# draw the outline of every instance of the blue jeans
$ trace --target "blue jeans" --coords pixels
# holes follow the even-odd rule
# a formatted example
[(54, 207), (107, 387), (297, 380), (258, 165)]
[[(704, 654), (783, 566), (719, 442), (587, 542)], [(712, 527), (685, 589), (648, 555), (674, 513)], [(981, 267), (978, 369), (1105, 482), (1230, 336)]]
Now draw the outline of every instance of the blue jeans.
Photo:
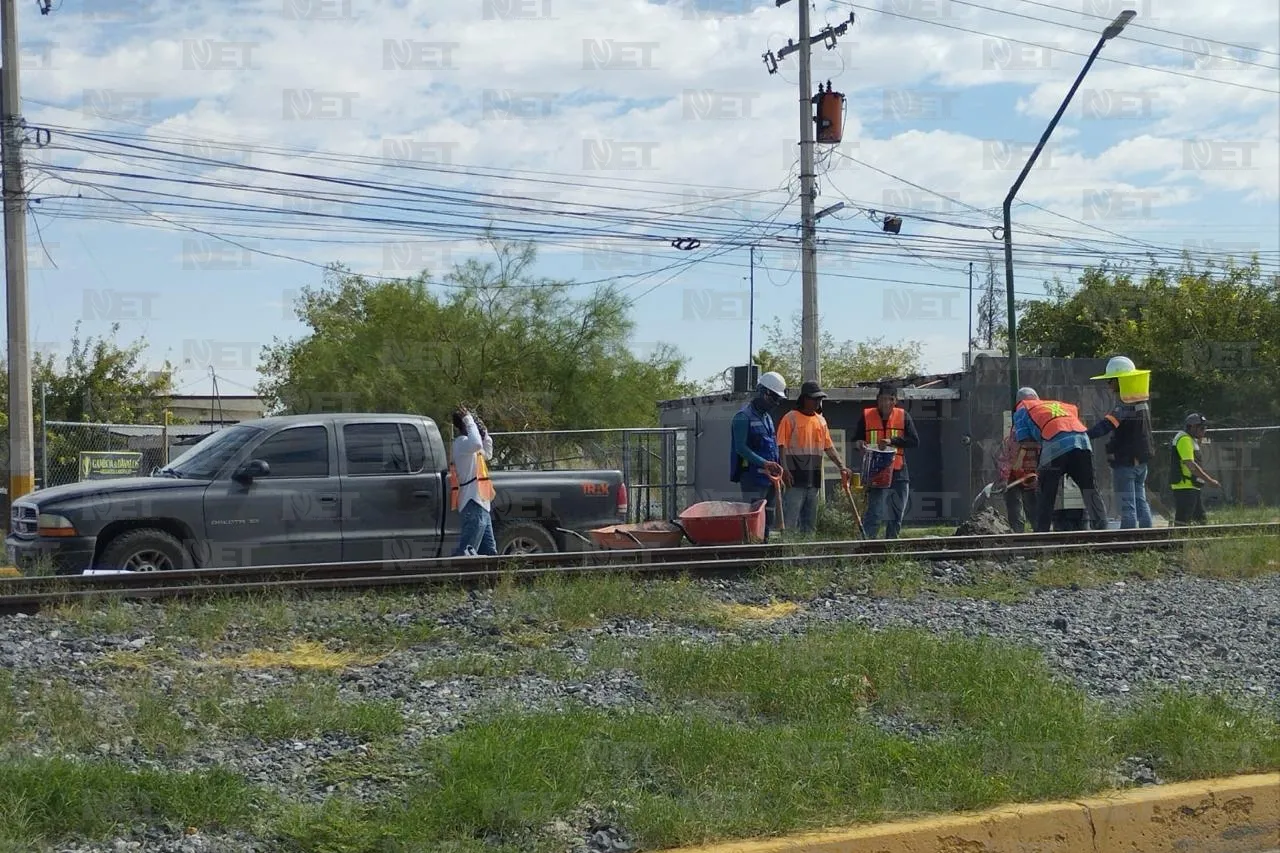
[(885, 521), (887, 539), (895, 539), (899, 536), (909, 499), (909, 480), (894, 481), (889, 488), (867, 488), (867, 509), (863, 519), (863, 533), (867, 539), (875, 539), (882, 517)]
[(1119, 466), (1112, 469), (1114, 491), (1119, 508), (1121, 529), (1146, 528), (1153, 527), (1151, 511), (1146, 495), (1147, 463), (1128, 466)]
[(491, 513), (474, 501), (468, 501), (460, 512), (461, 528), (458, 544), (452, 556), (463, 556), (469, 546), (478, 554), (488, 556), (497, 555), (496, 543), (492, 523)]
[(767, 543), (770, 532), (774, 529), (777, 509), (776, 491), (772, 484), (764, 486), (749, 484), (745, 482), (741, 484), (742, 501), (752, 504), (759, 500), (763, 499), (767, 501), (765, 513), (765, 540)]
[(805, 488), (791, 487), (784, 492), (784, 500), (785, 520), (797, 531), (811, 533), (816, 531), (819, 492), (819, 488)]

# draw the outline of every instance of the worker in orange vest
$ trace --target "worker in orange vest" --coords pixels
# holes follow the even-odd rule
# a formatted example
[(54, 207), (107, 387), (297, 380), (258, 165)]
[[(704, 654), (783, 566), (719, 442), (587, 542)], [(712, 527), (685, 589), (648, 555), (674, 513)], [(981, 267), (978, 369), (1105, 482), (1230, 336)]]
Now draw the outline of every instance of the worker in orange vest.
[(495, 491), (487, 467), (487, 460), (492, 457), (493, 447), (492, 438), (482, 424), (465, 407), (461, 406), (451, 415), (455, 432), (449, 475), (452, 511), (460, 511), (460, 537), (453, 556), (472, 555), (497, 555), (497, 550), (492, 522), (491, 509)]
[(894, 449), (896, 454), (892, 464), (892, 478), (888, 487), (874, 487), (866, 482), (867, 509), (863, 519), (863, 532), (867, 539), (876, 538), (881, 519), (885, 519), (886, 539), (898, 538), (907, 509), (909, 497), (909, 476), (904, 450), (919, 446), (919, 438), (913, 421), (905, 409), (898, 407), (896, 389), (890, 384), (883, 384), (878, 388), (876, 406), (865, 408), (854, 430), (854, 435), (861, 436), (855, 443), (855, 449), (865, 451), (869, 448), (885, 450)]
[(1077, 406), (1059, 401), (1039, 399), (1036, 395), (1025, 400), (1026, 405), (1018, 407), (1014, 414), (1015, 438), (1029, 448), (1039, 446), (1040, 460), (1037, 476), (1039, 480), (1035, 532), (1050, 532), (1058, 493), (1063, 476), (1068, 476), (1081, 491), (1093, 530), (1107, 529), (1106, 508), (1096, 487), (1091, 443), (1086, 425), (1079, 419)]
[[(998, 464), (1000, 476), (999, 482), (1003, 483), (1006, 512), (1011, 529), (1016, 533), (1024, 533), (1028, 523), (1034, 525), (1037, 513), (1036, 508), (1037, 472), (1039, 461), (1039, 447), (1032, 442), (1022, 443), (1016, 440), (1016, 427), (1011, 424)], [(1018, 410), (1022, 409), (1038, 398), (1035, 389), (1024, 387), (1018, 390)]]

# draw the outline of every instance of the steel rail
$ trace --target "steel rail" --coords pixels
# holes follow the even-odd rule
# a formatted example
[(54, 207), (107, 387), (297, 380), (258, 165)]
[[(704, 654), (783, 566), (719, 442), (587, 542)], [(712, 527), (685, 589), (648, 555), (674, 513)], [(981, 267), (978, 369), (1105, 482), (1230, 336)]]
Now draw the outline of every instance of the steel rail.
[[(1196, 535), (1155, 539), (1078, 541), (1070, 543), (1034, 543), (1023, 541), (1011, 545), (964, 548), (938, 548), (926, 538), (917, 539), (918, 547), (885, 552), (781, 554), (766, 559), (750, 557), (674, 560), (660, 563), (640, 564), (619, 563), (597, 566), (512, 567), (498, 570), (478, 568), (470, 571), (428, 572), (277, 579), (244, 580), (236, 582), (68, 589), (0, 595), (0, 614), (37, 611), (43, 607), (77, 601), (156, 599), (178, 599), (209, 596), (294, 590), (319, 591), (346, 589), (388, 589), (407, 586), (434, 586), (511, 579), (622, 573), (657, 576), (686, 573), (699, 576), (732, 575), (769, 566), (781, 568), (814, 565), (838, 561), (872, 562), (895, 557), (926, 561), (988, 559), (1047, 556), (1065, 553), (1118, 553), (1149, 549), (1165, 550), (1203, 542), (1252, 538), (1247, 532), (1234, 535), (1208, 538)], [(162, 573), (143, 573), (139, 581), (153, 580)]]
[(1174, 528), (1092, 531), (1064, 531), (1044, 533), (910, 538), (891, 540), (830, 540), (818, 542), (550, 553), (493, 557), (450, 557), (401, 560), (336, 562), (304, 565), (277, 565), (192, 569), (100, 575), (69, 575), (0, 579), (0, 592), (11, 594), (34, 594), (41, 591), (99, 590), (210, 583), (229, 584), (286, 580), (311, 580), (399, 576), (406, 573), (447, 575), (509, 572), (515, 568), (550, 569), (572, 566), (595, 569), (682, 564), (699, 560), (772, 562), (794, 555), (857, 557), (861, 555), (907, 555), (926, 545), (958, 554), (976, 548), (997, 548), (1007, 546), (1043, 546), (1117, 542), (1157, 542), (1176, 537), (1211, 539), (1229, 535), (1280, 535), (1280, 522)]

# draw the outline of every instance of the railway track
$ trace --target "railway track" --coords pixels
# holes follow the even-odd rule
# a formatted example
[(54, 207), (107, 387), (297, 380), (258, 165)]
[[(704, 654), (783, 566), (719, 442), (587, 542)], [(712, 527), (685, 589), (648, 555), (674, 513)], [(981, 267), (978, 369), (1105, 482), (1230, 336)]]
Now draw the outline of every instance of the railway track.
[(375, 589), (492, 581), (501, 577), (528, 578), (556, 575), (580, 575), (614, 572), (654, 575), (689, 574), (698, 575), (735, 574), (767, 566), (782, 567), (816, 565), (835, 560), (865, 562), (895, 558), (925, 561), (949, 560), (1008, 559), (1084, 552), (1117, 553), (1148, 549), (1175, 549), (1206, 540), (1280, 534), (1280, 522), (1195, 527), (939, 537), (890, 540), (843, 540), (803, 543), (585, 552), (496, 557), (445, 558), (290, 566), (267, 566), (98, 575), (0, 579), (0, 614), (35, 612), (44, 607), (76, 601), (112, 599), (178, 599), (211, 595), (294, 590)]

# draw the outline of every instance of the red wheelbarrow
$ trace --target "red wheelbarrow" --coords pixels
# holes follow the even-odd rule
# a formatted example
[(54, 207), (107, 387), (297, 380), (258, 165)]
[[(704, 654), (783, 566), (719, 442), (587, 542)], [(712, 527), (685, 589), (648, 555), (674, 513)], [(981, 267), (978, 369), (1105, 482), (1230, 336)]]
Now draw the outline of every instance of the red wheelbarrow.
[(710, 501), (697, 503), (684, 510), (677, 520), (687, 538), (696, 546), (733, 545), (764, 542), (767, 501), (762, 499), (752, 503), (721, 501)]

